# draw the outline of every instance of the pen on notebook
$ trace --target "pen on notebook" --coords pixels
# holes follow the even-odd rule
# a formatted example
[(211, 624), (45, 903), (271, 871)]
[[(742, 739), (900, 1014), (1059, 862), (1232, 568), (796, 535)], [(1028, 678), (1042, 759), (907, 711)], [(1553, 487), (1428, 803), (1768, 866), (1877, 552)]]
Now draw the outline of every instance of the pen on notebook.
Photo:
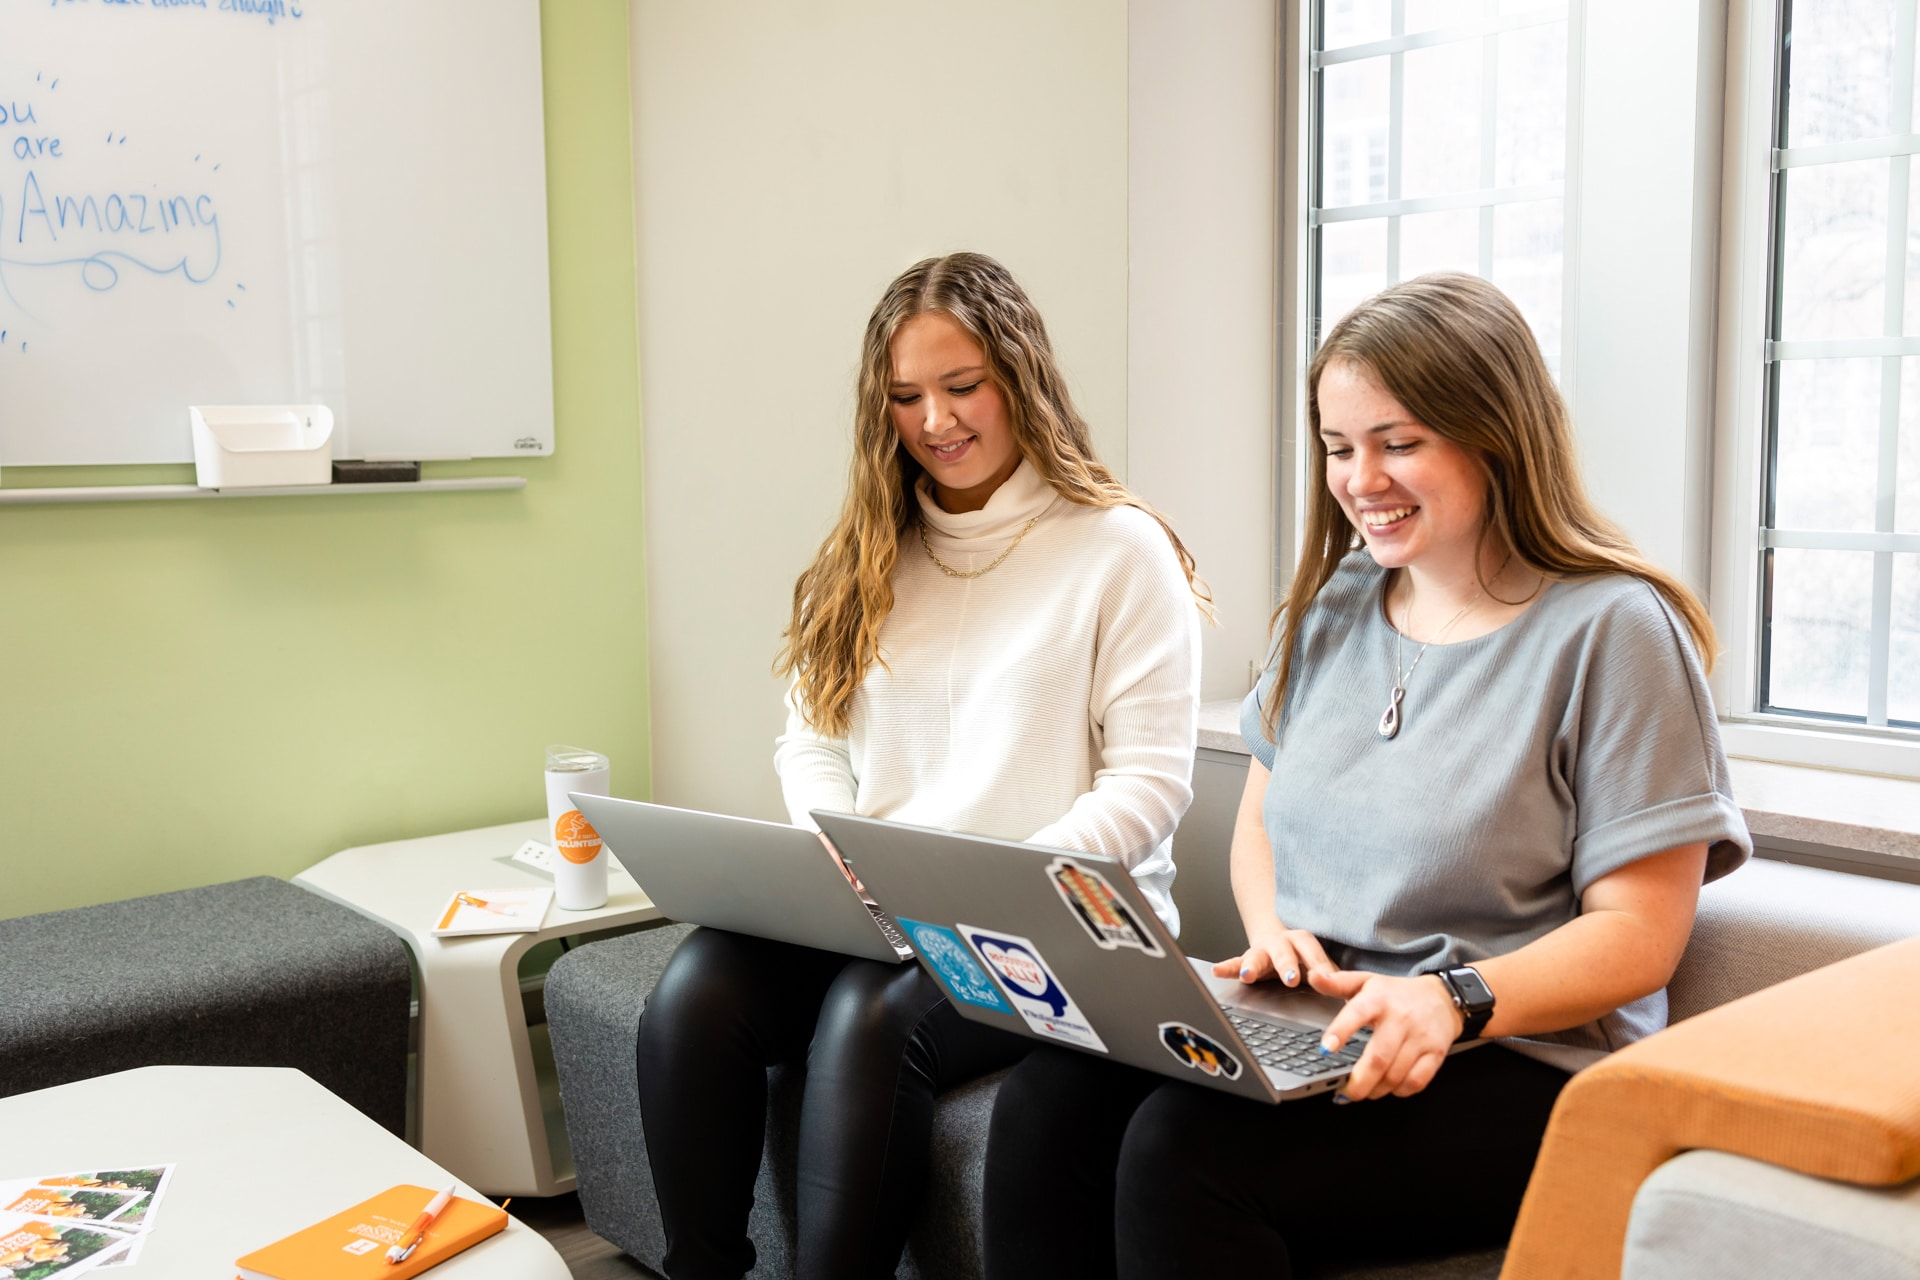
[(390, 1264), (396, 1264), (405, 1260), (415, 1249), (434, 1220), (445, 1208), (452, 1197), (455, 1188), (450, 1187), (434, 1196), (405, 1232), (400, 1240), (388, 1249), (385, 1260)]

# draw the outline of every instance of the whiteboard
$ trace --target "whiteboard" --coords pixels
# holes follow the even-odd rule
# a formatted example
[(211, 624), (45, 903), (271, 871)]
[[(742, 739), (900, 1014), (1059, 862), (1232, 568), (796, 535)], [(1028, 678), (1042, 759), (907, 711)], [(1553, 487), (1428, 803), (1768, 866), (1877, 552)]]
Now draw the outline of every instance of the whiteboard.
[(554, 449), (544, 141), (537, 0), (0, 0), (0, 466), (190, 461), (189, 404), (324, 403), (335, 412), (335, 458), (406, 459), (546, 455)]

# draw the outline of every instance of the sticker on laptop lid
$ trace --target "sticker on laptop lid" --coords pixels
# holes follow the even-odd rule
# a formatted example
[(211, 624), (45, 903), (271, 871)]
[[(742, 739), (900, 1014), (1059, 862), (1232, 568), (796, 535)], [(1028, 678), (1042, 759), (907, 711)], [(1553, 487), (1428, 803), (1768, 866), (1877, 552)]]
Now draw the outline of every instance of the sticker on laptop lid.
[(1062, 856), (1050, 863), (1047, 869), (1049, 879), (1065, 905), (1086, 930), (1097, 947), (1109, 951), (1128, 946), (1152, 957), (1162, 957), (1165, 953), (1131, 908), (1100, 872), (1081, 865), (1070, 857)]
[(1103, 1053), (1108, 1049), (1029, 939), (960, 923), (955, 926), (998, 981), (1027, 1026), (1037, 1034)]
[(915, 950), (936, 972), (948, 992), (954, 999), (1002, 1013), (1013, 1014), (1013, 1010), (953, 930), (942, 926), (899, 917), (895, 920), (908, 936)]
[(1195, 1028), (1180, 1022), (1159, 1023), (1158, 1029), (1161, 1042), (1182, 1065), (1211, 1076), (1232, 1080), (1238, 1079), (1243, 1069), (1235, 1055)]

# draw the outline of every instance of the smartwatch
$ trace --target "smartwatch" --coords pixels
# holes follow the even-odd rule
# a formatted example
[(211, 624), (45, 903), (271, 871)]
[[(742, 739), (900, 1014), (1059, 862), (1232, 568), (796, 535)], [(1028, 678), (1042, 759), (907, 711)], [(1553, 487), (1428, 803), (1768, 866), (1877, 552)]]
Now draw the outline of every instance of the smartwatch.
[(1495, 1006), (1495, 997), (1479, 973), (1471, 966), (1460, 966), (1440, 971), (1436, 974), (1446, 986), (1455, 1007), (1463, 1015), (1464, 1025), (1456, 1043), (1477, 1039), (1490, 1018)]

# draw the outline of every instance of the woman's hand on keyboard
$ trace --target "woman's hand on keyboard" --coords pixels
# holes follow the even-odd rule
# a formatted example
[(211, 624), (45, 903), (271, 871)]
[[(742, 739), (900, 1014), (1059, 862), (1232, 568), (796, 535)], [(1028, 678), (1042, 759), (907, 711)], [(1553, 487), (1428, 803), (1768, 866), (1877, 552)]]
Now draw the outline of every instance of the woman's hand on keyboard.
[(1251, 938), (1249, 948), (1239, 956), (1218, 962), (1212, 970), (1219, 977), (1236, 977), (1248, 984), (1278, 978), (1286, 987), (1298, 986), (1304, 977), (1317, 972), (1330, 974), (1338, 972), (1315, 936), (1304, 930), (1280, 929)]
[(1328, 1027), (1322, 1042), (1323, 1049), (1334, 1053), (1362, 1027), (1372, 1027), (1370, 1040), (1335, 1101), (1355, 1101), (1417, 1094), (1431, 1082), (1464, 1023), (1443, 982), (1436, 976), (1400, 977), (1352, 971), (1311, 974), (1313, 989), (1325, 995), (1346, 999), (1347, 1005)]

